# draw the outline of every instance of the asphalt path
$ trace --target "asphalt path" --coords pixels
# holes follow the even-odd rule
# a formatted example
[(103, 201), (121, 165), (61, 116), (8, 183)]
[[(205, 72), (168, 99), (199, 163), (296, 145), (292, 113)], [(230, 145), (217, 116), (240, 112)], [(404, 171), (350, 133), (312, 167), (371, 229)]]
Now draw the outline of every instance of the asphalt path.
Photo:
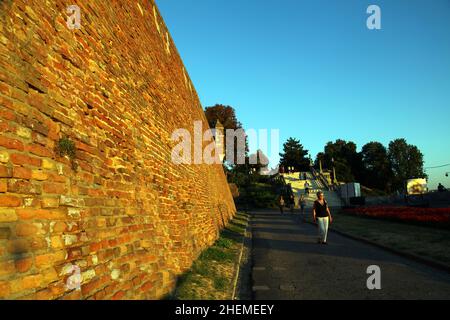
[[(300, 300), (307, 299), (450, 299), (450, 274), (428, 266), (394, 254), (377, 247), (342, 236), (330, 231), (328, 235), (328, 245), (317, 244), (317, 230), (316, 226), (298, 221), (296, 214), (281, 214), (277, 211), (252, 212), (251, 226), (252, 236), (252, 280), (253, 298), (257, 300), (272, 299)], [(367, 280), (372, 275), (367, 273), (367, 268), (374, 265), (380, 268), (381, 289), (369, 290), (367, 286)]]

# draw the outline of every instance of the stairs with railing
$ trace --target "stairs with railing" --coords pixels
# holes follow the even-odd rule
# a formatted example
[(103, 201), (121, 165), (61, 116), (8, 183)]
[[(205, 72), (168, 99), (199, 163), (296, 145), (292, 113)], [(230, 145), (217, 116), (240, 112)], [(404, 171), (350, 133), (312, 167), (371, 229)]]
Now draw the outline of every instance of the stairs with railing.
[[(322, 191), (327, 202), (330, 207), (339, 208), (342, 206), (341, 198), (339, 196), (332, 186), (329, 185), (325, 178), (313, 169), (311, 172), (298, 172), (283, 174), (282, 175), (286, 184), (290, 184), (297, 204), (301, 194), (303, 194), (306, 201), (307, 207), (312, 207), (313, 203), (317, 198), (316, 194), (318, 191)], [(306, 194), (305, 189), (305, 185), (307, 181), (309, 185), (309, 194)], [(303, 178), (306, 177), (306, 180)]]

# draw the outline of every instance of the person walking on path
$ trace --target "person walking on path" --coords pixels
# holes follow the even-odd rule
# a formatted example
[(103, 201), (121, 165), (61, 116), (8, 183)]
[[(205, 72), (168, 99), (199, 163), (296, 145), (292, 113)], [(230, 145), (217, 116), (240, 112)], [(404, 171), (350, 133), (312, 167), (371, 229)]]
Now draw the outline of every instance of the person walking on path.
[(309, 195), (309, 190), (310, 186), (308, 182), (306, 181), (304, 185), (305, 190), (305, 194)]
[(304, 210), (306, 205), (306, 201), (303, 194), (301, 194), (298, 202), (298, 205), (300, 209), (301, 217), (303, 222), (305, 221)]
[(293, 194), (291, 194), (289, 198), (289, 204), (292, 215), (294, 213), (295, 205), (295, 198)]
[(278, 204), (280, 209), (280, 213), (283, 214), (283, 210), (285, 205), (285, 203), (284, 199), (282, 195), (280, 195), (278, 200)]
[(313, 208), (313, 219), (315, 223), (317, 220), (318, 230), (318, 244), (327, 244), (327, 239), (328, 227), (332, 222), (332, 217), (327, 203), (324, 197), (323, 192), (319, 191), (317, 194), (317, 199), (314, 203)]

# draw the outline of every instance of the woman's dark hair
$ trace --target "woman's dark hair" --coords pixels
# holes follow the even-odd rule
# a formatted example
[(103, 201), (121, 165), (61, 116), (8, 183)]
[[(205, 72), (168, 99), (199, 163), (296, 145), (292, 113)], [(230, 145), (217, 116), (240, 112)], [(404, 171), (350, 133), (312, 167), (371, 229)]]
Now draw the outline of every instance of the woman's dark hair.
[(322, 193), (323, 196), (323, 192), (322, 191), (318, 191), (316, 194), (318, 198)]

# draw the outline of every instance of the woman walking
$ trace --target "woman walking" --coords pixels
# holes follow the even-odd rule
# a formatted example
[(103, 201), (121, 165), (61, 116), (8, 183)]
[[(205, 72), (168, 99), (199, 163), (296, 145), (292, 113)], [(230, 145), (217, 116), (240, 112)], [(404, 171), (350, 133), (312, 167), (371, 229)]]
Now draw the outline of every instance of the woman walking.
[(317, 220), (318, 228), (318, 244), (327, 244), (327, 239), (328, 227), (332, 222), (332, 217), (328, 206), (324, 196), (323, 192), (319, 191), (317, 194), (317, 199), (314, 203), (313, 210), (313, 219), (315, 223)]
[(289, 204), (292, 215), (294, 213), (295, 205), (295, 198), (293, 194), (292, 193), (289, 197)]

